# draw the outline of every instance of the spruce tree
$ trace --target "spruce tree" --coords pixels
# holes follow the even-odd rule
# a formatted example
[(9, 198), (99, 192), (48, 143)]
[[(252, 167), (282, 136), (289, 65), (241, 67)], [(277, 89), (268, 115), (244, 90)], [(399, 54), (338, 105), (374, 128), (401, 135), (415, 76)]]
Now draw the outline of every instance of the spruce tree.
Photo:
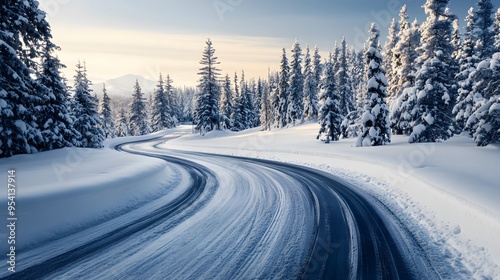
[(124, 103), (120, 104), (118, 112), (119, 112), (118, 117), (117, 116), (118, 122), (116, 128), (116, 136), (119, 137), (125, 137), (130, 135), (129, 132), (129, 117), (127, 116), (127, 112), (125, 108), (125, 107)]
[(302, 72), (302, 50), (297, 39), (292, 48), (292, 58), (290, 66), (291, 67), (288, 97), (287, 122), (292, 125), (295, 125), (301, 122), (303, 118), (303, 100), (304, 80), (304, 76)]
[(271, 95), (269, 83), (270, 83), (270, 78), (269, 76), (268, 81), (269, 82), (262, 81), (259, 78), (259, 83), (262, 88), (262, 92), (260, 110), (260, 121), (262, 130), (267, 131), (272, 129), (273, 119), (273, 109), (271, 100), (272, 96)]
[(38, 81), (42, 86), (42, 104), (37, 111), (37, 121), (43, 137), (43, 141), (38, 149), (42, 151), (74, 146), (78, 145), (77, 141), (80, 136), (73, 126), (75, 119), (69, 108), (69, 94), (68, 89), (64, 80), (61, 76), (60, 69), (64, 68), (59, 59), (52, 54), (60, 48), (50, 42), (46, 42), (45, 51), (42, 58), (41, 71), (37, 73)]
[(495, 52), (500, 52), (500, 8), (496, 11), (495, 18), (494, 30), (495, 38), (495, 42), (494, 44), (495, 48)]
[(421, 67), (417, 73), (415, 91), (417, 99), (414, 108), (416, 112), (416, 120), (413, 126), (413, 130), (409, 139), (409, 143), (428, 142), (440, 142), (449, 139), (453, 133), (453, 121), (451, 117), (451, 113), (453, 106), (453, 96), (451, 90), (455, 84), (454, 76), (457, 74), (452, 72), (449, 66), (453, 63), (452, 59), (453, 47), (451, 44), (452, 26), (455, 16), (449, 13), (447, 7), (449, 0), (428, 0), (424, 6), (426, 12), (428, 16), (424, 26), (424, 31), (422, 35), (422, 53), (419, 59), (423, 62)]
[(139, 84), (138, 80), (136, 80), (133, 91), (132, 99), (129, 110), (129, 131), (130, 135), (134, 136), (138, 136), (145, 135), (149, 133), (147, 120), (148, 116), (147, 114), (146, 105), (144, 101), (144, 96), (141, 88)]
[(164, 79), (160, 73), (160, 77), (157, 84), (155, 89), (151, 106), (151, 126), (152, 132), (155, 132), (174, 127), (174, 117), (172, 113), (171, 103), (170, 102), (174, 99), (169, 95), (168, 90), (172, 91), (171, 90), (171, 85), (166, 88)]
[(330, 53), (329, 61), (326, 62), (324, 66), (324, 71), (320, 85), (320, 102), (321, 106), (319, 112), (319, 122), (321, 126), (317, 138), (327, 143), (334, 141), (338, 141), (341, 135), (341, 128), (342, 118), (343, 118), (340, 106), (340, 97), (337, 91), (337, 86), (335, 82), (335, 78), (334, 63), (332, 54)]
[(475, 29), (473, 30), (476, 40), (474, 46), (474, 51), (477, 56), (480, 60), (487, 59), (491, 58), (494, 53), (495, 34), (493, 32), (493, 23), (494, 25), (493, 16), (494, 12), (493, 7), (491, 0), (478, 0), (477, 6), (478, 8), (476, 12), (475, 21)]
[[(384, 47), (385, 52), (383, 53), (384, 67), (387, 71), (386, 75), (388, 80), (391, 85), (398, 83), (397, 76), (396, 72), (400, 65), (399, 56), (399, 52), (396, 51), (396, 48), (399, 42), (400, 38), (402, 32), (405, 32), (408, 27), (406, 5), (404, 5), (400, 13), (401, 20), (399, 24), (395, 19), (393, 19), (389, 28), (388, 34), (387, 41)], [(387, 91), (390, 97), (397, 94), (393, 91), (394, 87), (390, 87)]]
[(177, 126), (178, 118), (178, 117), (182, 115), (179, 104), (178, 104), (175, 91), (173, 84), (174, 82), (168, 73), (167, 76), (164, 81), (164, 87), (166, 98), (167, 101), (169, 105), (169, 109), (167, 113), (170, 115), (169, 121), (167, 123), (167, 128), (173, 128)]
[(340, 97), (340, 104), (342, 115), (345, 117), (355, 110), (354, 97), (351, 78), (349, 75), (349, 67), (347, 63), (347, 43), (344, 37), (341, 43), (341, 47), (339, 50), (337, 66), (336, 70), (337, 70), (336, 78), (337, 84), (337, 90)]
[(98, 112), (98, 100), (92, 95), (91, 82), (87, 77), (87, 67), (79, 62), (76, 66), (76, 74), (74, 78), (74, 92), (71, 103), (72, 110), (73, 114), (76, 118), (74, 124), (74, 128), (80, 133), (80, 137), (78, 140), (78, 146), (86, 148), (103, 148), (103, 142), (105, 138)]
[(100, 104), (100, 108), (99, 113), (101, 121), (101, 126), (104, 132), (105, 139), (106, 138), (115, 138), (116, 136), (115, 130), (116, 132), (115, 124), (111, 108), (111, 100), (107, 93), (107, 91), (104, 83), (103, 88), (103, 96)]
[(462, 130), (465, 129), (466, 123), (469, 117), (472, 115), (474, 106), (473, 97), (471, 93), (473, 84), (469, 77), (472, 72), (475, 71), (475, 67), (478, 61), (478, 57), (475, 55), (474, 46), (477, 39), (474, 31), (475, 29), (476, 16), (473, 8), (469, 8), (468, 16), (465, 18), (466, 24), (463, 44), (458, 54), (458, 59), (460, 67), (459, 72), (456, 77), (458, 86), (458, 93), (455, 106), (452, 111), (458, 128)]
[(245, 125), (243, 120), (244, 116), (244, 111), (242, 111), (242, 96), (240, 93), (239, 82), (237, 73), (235, 71), (234, 80), (234, 88), (233, 103), (232, 101), (233, 107), (231, 117), (231, 130), (234, 131), (240, 131), (245, 129)]
[(303, 89), (304, 96), (304, 100), (303, 104), (304, 108), (304, 120), (317, 120), (318, 114), (318, 82), (313, 68), (310, 51), (309, 47), (307, 45), (306, 50), (306, 54), (304, 64), (304, 91)]
[(202, 134), (220, 128), (219, 102), (220, 96), (220, 87), (218, 81), (220, 69), (216, 68), (220, 63), (215, 55), (215, 50), (210, 39), (208, 39), (200, 63), (202, 67), (199, 72), (200, 78), (198, 87), (199, 89), (198, 95), (195, 102), (194, 117), (196, 128), (194, 128)]
[(45, 14), (38, 7), (38, 2), (33, 0), (20, 1), (16, 0), (4, 0), (0, 6), (0, 120), (0, 157), (9, 157), (17, 154), (34, 153), (46, 148), (43, 144), (44, 140), (37, 118), (39, 108), (44, 102), (42, 95), (45, 89), (35, 78), (32, 74), (37, 72), (37, 61), (41, 59), (44, 43), (49, 44), (51, 38), (50, 27), (45, 18)]
[(371, 36), (367, 44), (369, 47), (366, 54), (366, 64), (368, 65), (367, 74), (368, 83), (365, 103), (364, 112), (361, 118), (362, 126), (362, 132), (357, 141), (357, 146), (378, 146), (387, 144), (391, 142), (391, 136), (389, 118), (389, 109), (386, 103), (388, 82), (385, 76), (385, 70), (383, 64), (382, 56), (378, 50), (380, 33), (375, 24), (372, 24), (370, 30)]
[(279, 105), (278, 112), (276, 118), (278, 128), (282, 128), (286, 127), (288, 123), (287, 121), (288, 99), (289, 92), (290, 68), (287, 57), (285, 48), (283, 48), (282, 60), (281, 61), (279, 77), (278, 90)]
[(221, 124), (223, 129), (231, 129), (231, 117), (233, 110), (233, 104), (232, 100), (233, 98), (233, 94), (231, 82), (229, 75), (226, 75), (224, 80), (223, 83), (220, 104)]

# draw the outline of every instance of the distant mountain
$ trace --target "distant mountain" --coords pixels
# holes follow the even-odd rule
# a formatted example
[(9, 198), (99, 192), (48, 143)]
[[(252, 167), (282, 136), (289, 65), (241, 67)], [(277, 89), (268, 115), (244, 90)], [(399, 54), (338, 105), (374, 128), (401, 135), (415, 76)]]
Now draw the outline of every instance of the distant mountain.
[(120, 99), (125, 98), (129, 98), (132, 96), (133, 90), (136, 80), (138, 80), (142, 90), (142, 92), (146, 94), (146, 96), (153, 92), (155, 87), (156, 83), (155, 81), (149, 80), (141, 76), (129, 74), (124, 76), (113, 79), (108, 80), (103, 83), (96, 83), (91, 87), (98, 96), (102, 96), (102, 92), (103, 84), (105, 83), (108, 95), (112, 98), (116, 98)]

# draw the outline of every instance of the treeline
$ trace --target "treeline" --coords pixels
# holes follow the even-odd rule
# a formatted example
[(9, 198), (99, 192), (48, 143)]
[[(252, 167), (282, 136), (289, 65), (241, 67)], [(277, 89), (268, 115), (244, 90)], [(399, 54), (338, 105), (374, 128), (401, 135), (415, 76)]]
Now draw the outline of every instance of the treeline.
[(260, 126), (265, 130), (293, 126), (308, 120), (318, 121), (321, 125), (318, 138), (328, 143), (343, 138), (358, 137), (357, 146), (383, 145), (389, 143), (393, 134), (408, 135), (410, 143), (445, 141), (455, 134), (468, 133), (480, 147), (500, 142), (500, 10), (495, 14), (491, 0), (479, 0), (476, 9), (470, 8), (464, 34), (460, 33), (459, 20), (448, 8), (449, 1), (427, 0), (424, 7), (428, 19), (420, 25), (416, 20), (410, 24), (406, 6), (401, 9), (399, 20), (394, 19), (389, 30), (389, 38), (383, 49), (380, 44), (379, 31), (373, 24), (365, 49), (359, 52), (348, 46), (344, 39), (323, 61), (316, 47), (313, 52), (307, 46), (304, 54), (298, 40), (293, 45), (290, 59), (283, 48), (279, 71), (268, 75), (267, 79), (247, 82), (244, 78), (231, 80), (230, 76), (220, 79), (220, 71), (212, 42), (208, 40), (203, 56), (194, 116), (197, 130), (202, 133), (215, 129), (240, 130)]

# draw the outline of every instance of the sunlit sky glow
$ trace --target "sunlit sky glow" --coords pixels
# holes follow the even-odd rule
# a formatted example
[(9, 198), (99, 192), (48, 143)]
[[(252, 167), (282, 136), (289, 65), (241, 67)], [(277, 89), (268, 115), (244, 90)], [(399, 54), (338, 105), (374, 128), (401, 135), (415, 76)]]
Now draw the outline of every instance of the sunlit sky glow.
[[(408, 5), (410, 18), (417, 17), (421, 23), (425, 18), (422, 5), (426, 1), (378, 0), (221, 0), (105, 0), (40, 0), (41, 8), (47, 12), (47, 18), (52, 27), (54, 42), (63, 49), (58, 55), (68, 67), (64, 72), (69, 79), (73, 76), (74, 66), (78, 60), (85, 60), (90, 77), (95, 83), (129, 74), (137, 74), (156, 81), (159, 72), (171, 75), (176, 86), (196, 86), (199, 63), (206, 39), (211, 37), (221, 64), (222, 74), (245, 70), (247, 77), (266, 77), (269, 67), (274, 71), (278, 67), (282, 48), (289, 50), (296, 37), (303, 47), (317, 45), (324, 55), (332, 49), (335, 41), (340, 41), (344, 35), (348, 43), (360, 49), (367, 38), (367, 29), (372, 21), (377, 23), (382, 30), (384, 38), (392, 16), (398, 18), (399, 10), (404, 3)], [(450, 9), (460, 17), (462, 26), (468, 7), (476, 5), (474, 0), (451, 0)]]

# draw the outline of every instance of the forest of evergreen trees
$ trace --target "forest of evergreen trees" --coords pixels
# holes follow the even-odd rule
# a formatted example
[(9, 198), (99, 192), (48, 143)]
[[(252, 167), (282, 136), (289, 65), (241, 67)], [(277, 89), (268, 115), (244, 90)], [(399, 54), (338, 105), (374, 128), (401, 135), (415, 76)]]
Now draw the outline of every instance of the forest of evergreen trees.
[(154, 93), (147, 97), (138, 82), (130, 87), (131, 99), (123, 102), (112, 101), (104, 86), (100, 100), (92, 91), (85, 64), (77, 63), (73, 86), (68, 86), (60, 71), (64, 66), (57, 57), (58, 46), (52, 42), (50, 27), (36, 0), (7, 0), (0, 8), (0, 158), (67, 147), (101, 148), (105, 138), (142, 135), (174, 127), (179, 123), (193, 123), (196, 130), (202, 134), (217, 129), (237, 131), (258, 127), (267, 130), (298, 125), (306, 121), (320, 122), (320, 129), (317, 138), (328, 143), (342, 138), (357, 137), (357, 146), (375, 146), (390, 143), (392, 134), (407, 135), (410, 143), (445, 141), (456, 134), (465, 133), (471, 136), (480, 147), (500, 142), (500, 9), (495, 13), (491, 0), (478, 0), (476, 7), (470, 9), (463, 28), (459, 28), (459, 20), (447, 7), (449, 1), (428, 0), (424, 6), (427, 20), (420, 25), (416, 20), (410, 23), (406, 6), (401, 9), (400, 18), (392, 21), (387, 42), (381, 47), (380, 32), (374, 23), (370, 29), (370, 36), (363, 50), (355, 50), (343, 39), (326, 58), (322, 58), (317, 47), (311, 50), (307, 45), (304, 51), (297, 39), (289, 52), (283, 48), (278, 72), (268, 72), (268, 77), (246, 80), (245, 72), (222, 75), (212, 42), (208, 39), (200, 64), (198, 88), (174, 88), (172, 77), (160, 75)]

